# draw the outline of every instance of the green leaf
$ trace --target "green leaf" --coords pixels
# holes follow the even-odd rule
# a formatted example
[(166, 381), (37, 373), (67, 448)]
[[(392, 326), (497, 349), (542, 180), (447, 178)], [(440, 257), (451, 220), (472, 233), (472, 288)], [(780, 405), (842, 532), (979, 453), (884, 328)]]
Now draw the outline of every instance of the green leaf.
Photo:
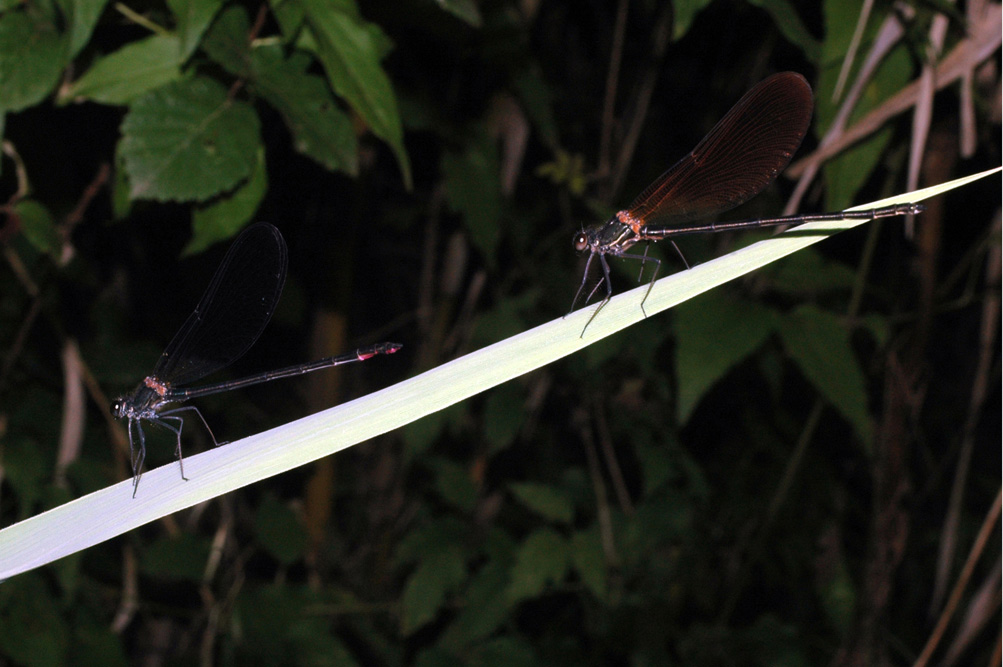
[(49, 587), (44, 578), (34, 572), (4, 583), (0, 590), (0, 654), (17, 664), (37, 667), (65, 665), (68, 632), (56, 601), (49, 592)]
[(427, 554), (437, 551), (445, 544), (463, 544), (469, 535), (469, 527), (467, 523), (454, 517), (450, 516), (432, 520), (425, 524), (410, 531), (398, 544), (394, 559), (394, 564), (400, 566), (413, 562), (420, 561)]
[(553, 100), (554, 94), (544, 77), (538, 64), (534, 63), (531, 67), (522, 70), (513, 78), (513, 86), (519, 97), (521, 103), (533, 125), (542, 138), (545, 144), (553, 150), (558, 150), (558, 134), (557, 123), (553, 114)]
[(76, 99), (88, 99), (109, 105), (123, 105), (150, 91), (181, 78), (180, 61), (178, 57), (179, 40), (174, 35), (155, 35), (130, 43), (97, 61), (86, 73), (58, 97), (61, 104)]
[(211, 59), (236, 77), (247, 78), (251, 73), (251, 45), (248, 40), (248, 35), (251, 29), (249, 16), (242, 6), (232, 5), (221, 12), (212, 25), (202, 44), (202, 48)]
[(597, 599), (603, 601), (607, 600), (608, 582), (608, 575), (605, 556), (603, 550), (598, 525), (595, 525), (588, 530), (575, 533), (572, 538), (572, 545), (571, 554), (572, 564), (582, 581)]
[(646, 499), (644, 503), (638, 505), (634, 514), (626, 522), (622, 535), (621, 553), (628, 564), (634, 564), (662, 550), (666, 544), (672, 544), (693, 529), (693, 503), (681, 491), (671, 486), (663, 487), (660, 493)]
[(3, 459), (5, 482), (18, 499), (18, 519), (23, 520), (29, 516), (42, 496), (46, 482), (50, 481), (52, 463), (34, 442), (18, 439), (12, 440), (8, 438), (4, 444)]
[(524, 392), (516, 384), (501, 387), (487, 398), (484, 413), (483, 433), (491, 454), (501, 451), (513, 443), (523, 424), (525, 400)]
[(210, 550), (209, 542), (190, 533), (181, 533), (174, 537), (163, 537), (149, 547), (142, 555), (141, 569), (146, 574), (170, 579), (197, 582), (201, 580)]
[[(817, 89), (817, 110), (814, 124), (819, 137), (827, 130), (843, 102), (843, 99), (833, 101), (827, 92), (833, 90), (843, 58), (856, 26), (858, 9), (852, 4), (837, 0), (828, 0), (824, 4), (825, 36), (822, 46), (822, 64)], [(870, 177), (892, 137), (892, 128), (883, 128), (827, 162), (824, 170), (827, 206), (831, 210), (843, 210), (855, 200), (857, 192)], [(849, 125), (882, 102), (908, 83), (912, 76), (913, 58), (907, 45), (903, 42), (886, 56), (867, 85), (850, 119)], [(871, 39), (879, 27), (879, 20), (872, 20), (866, 28), (864, 40)]]
[(794, 6), (787, 0), (750, 0), (749, 4), (759, 7), (768, 12), (775, 25), (787, 40), (799, 47), (809, 61), (816, 63), (821, 53), (821, 46), (818, 40), (814, 38), (800, 19)]
[(507, 568), (497, 562), (489, 562), (472, 578), (466, 590), (462, 595), (463, 605), (457, 616), (444, 633), (441, 643), (444, 647), (458, 649), (474, 644), (489, 636), (507, 620), (510, 608), (504, 593), (508, 583)]
[(185, 61), (197, 47), (210, 23), (223, 4), (223, 0), (167, 0), (167, 3), (177, 20), (177, 30), (179, 38), (179, 48), (177, 56), (181, 62)]
[(258, 159), (249, 179), (234, 191), (222, 196), (206, 206), (196, 207), (193, 213), (193, 238), (184, 249), (182, 255), (186, 256), (198, 253), (219, 241), (231, 238), (253, 218), (267, 189), (267, 174), (264, 149), (260, 148), (258, 152)]
[(672, 26), (673, 30), (672, 37), (675, 42), (685, 36), (697, 14), (710, 4), (712, 0), (680, 0), (673, 3), (673, 22)]
[(255, 516), (255, 532), (258, 543), (279, 562), (285, 565), (289, 565), (303, 558), (307, 542), (307, 534), (298, 516), (287, 506), (271, 495), (267, 495), (262, 501)]
[(305, 72), (312, 62), (305, 54), (297, 54), (288, 59), (283, 58), (281, 46), (267, 45), (252, 50), (252, 88), (281, 113), (292, 134), (295, 149), (331, 170), (339, 170), (354, 177), (358, 172), (358, 142), (350, 118), (338, 105), (323, 79)]
[(469, 143), (469, 150), (463, 154), (448, 152), (442, 156), (442, 167), (446, 196), (451, 210), (461, 214), (473, 244), (481, 251), (487, 261), (492, 261), (500, 237), (499, 220), (501, 215), (502, 199), (499, 178), (500, 169), (494, 144), (484, 137)]
[(770, 282), (770, 289), (778, 292), (795, 295), (816, 294), (841, 290), (848, 290), (853, 287), (856, 277), (854, 270), (844, 264), (828, 260), (820, 253), (812, 248), (793, 256), (786, 261), (779, 264), (766, 274)]
[(402, 601), (402, 634), (409, 635), (433, 619), (444, 604), (448, 595), (458, 587), (467, 577), (465, 562), (460, 551), (451, 545), (429, 553), (423, 558), (414, 573), (409, 577), (403, 593)]
[(60, 0), (68, 29), (69, 40), (68, 57), (72, 59), (88, 42), (108, 0)]
[(246, 36), (250, 29), (247, 16), (242, 8), (230, 7), (219, 16), (205, 42), (204, 48), (214, 60), (236, 76), (246, 79), (253, 90), (281, 113), (292, 135), (295, 148), (329, 169), (342, 171), (354, 177), (358, 171), (358, 142), (351, 120), (338, 104), (325, 80), (306, 71), (315, 63), (305, 52), (295, 52), (287, 58), (282, 45), (269, 43), (250, 48)]
[(39, 202), (32, 200), (21, 200), (15, 206), (15, 213), (19, 218), (26, 238), (38, 250), (53, 256), (58, 255), (61, 247), (60, 239), (53, 219), (49, 211)]
[(717, 293), (702, 296), (678, 307), (675, 312), (676, 349), (679, 392), (677, 406), (680, 423), (685, 424), (700, 400), (710, 388), (763, 343), (775, 326), (776, 317), (772, 310), (754, 302), (729, 299)]
[(543, 528), (529, 535), (518, 551), (515, 563), (510, 572), (510, 583), (506, 593), (507, 600), (511, 604), (536, 596), (543, 591), (548, 584), (559, 583), (564, 577), (568, 567), (569, 557), (569, 544), (563, 537), (550, 528)]
[(430, 414), (421, 419), (411, 423), (404, 427), (401, 432), (406, 447), (406, 451), (409, 456), (416, 456), (422, 454), (433, 444), (448, 425), (449, 411), (441, 410)]
[(482, 26), (482, 18), (477, 5), (473, 0), (435, 0), (440, 8), (472, 26), (478, 28)]
[(848, 332), (845, 327), (835, 315), (806, 304), (781, 321), (779, 331), (787, 352), (803, 374), (827, 401), (854, 426), (864, 443), (871, 443), (871, 421), (867, 409), (867, 397), (864, 378), (850, 344)]
[(430, 465), (436, 472), (436, 480), (435, 484), (437, 491), (442, 498), (463, 512), (472, 512), (476, 505), (478, 493), (477, 488), (471, 478), (470, 472), (465, 468), (447, 459), (437, 458), (432, 461)]
[(102, 665), (102, 667), (126, 667), (130, 664), (125, 655), (125, 648), (118, 635), (106, 624), (100, 624), (97, 619), (81, 619), (74, 629), (73, 644), (73, 658), (70, 664), (75, 665)]
[(377, 27), (357, 18), (354, 11), (345, 11), (346, 2), (332, 3), (321, 0), (301, 0), (299, 4), (303, 7), (307, 21), (317, 45), (318, 54), (332, 87), (366, 122), (374, 134), (388, 143), (396, 156), (407, 188), (411, 188), (411, 173), (403, 142), (403, 130), (394, 93), (389, 79), (378, 62), (385, 42)]
[(53, 25), (40, 21), (35, 23), (23, 12), (15, 10), (0, 15), (0, 111), (18, 111), (36, 104), (45, 98), (56, 86), (63, 69), (68, 63), (66, 40)]
[(823, 558), (818, 560), (825, 565), (815, 577), (816, 589), (823, 611), (831, 624), (843, 638), (852, 630), (855, 614), (858, 607), (856, 586), (844, 554), (838, 549), (827, 548)]
[(300, 34), (304, 24), (305, 14), (303, 9), (298, 0), (269, 0), (271, 9), (286, 43), (295, 43)]
[(560, 488), (534, 483), (511, 483), (508, 488), (520, 503), (548, 520), (563, 523), (570, 523), (574, 514), (573, 504), (568, 496)]
[(489, 640), (480, 645), (473, 648), (470, 664), (477, 665), (513, 667), (538, 667), (542, 665), (554, 663), (538, 658), (533, 647), (526, 639), (519, 636), (501, 636)]
[(128, 172), (132, 199), (144, 198), (165, 201), (201, 201), (232, 188), (250, 175), (260, 146), (258, 117), (248, 105), (229, 99), (225, 89), (215, 81), (199, 77), (189, 80), (175, 82), (147, 94), (134, 102), (122, 125), (121, 152)]

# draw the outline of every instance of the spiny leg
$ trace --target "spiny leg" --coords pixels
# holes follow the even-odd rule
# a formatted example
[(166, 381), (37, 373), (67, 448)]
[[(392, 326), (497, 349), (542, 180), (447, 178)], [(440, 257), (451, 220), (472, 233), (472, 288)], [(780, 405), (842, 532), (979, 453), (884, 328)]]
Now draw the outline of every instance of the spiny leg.
[[(189, 481), (185, 476), (183, 466), (183, 457), (181, 445), (181, 437), (184, 421), (180, 416), (172, 416), (165, 414), (161, 414), (155, 423), (175, 433), (177, 442), (176, 451), (180, 467), (181, 476), (184, 481)], [(165, 422), (168, 420), (177, 420), (177, 428)]]
[(209, 434), (214, 444), (214, 448), (226, 443), (219, 443), (216, 439), (213, 432), (201, 413), (196, 406), (185, 406), (178, 408), (172, 409), (162, 413), (161, 416), (170, 416), (183, 411), (190, 411), (196, 414)]
[(669, 240), (671, 244), (676, 251), (684, 265), (687, 270), (691, 268), (689, 264), (681, 250), (674, 240), (670, 238)]
[[(145, 436), (138, 419), (130, 418), (128, 431), (130, 446), (130, 457), (133, 469), (133, 488), (134, 486), (133, 498), (135, 498), (142, 473), (142, 466), (145, 460), (146, 449), (145, 446)], [(134, 446), (133, 431), (135, 427), (139, 440), (139, 445), (138, 449)]]
[(580, 339), (584, 337), (584, 334), (588, 327), (602, 309), (610, 300), (612, 296), (612, 287), (609, 267), (604, 254), (599, 255), (600, 262), (603, 272), (603, 279), (592, 291), (589, 296), (589, 300), (601, 284), (605, 282), (607, 289), (605, 297), (600, 303), (587, 322), (580, 335)]
[[(595, 253), (590, 253), (586, 263), (581, 284), (580, 285), (573, 300), (571, 308), (568, 314), (574, 311), (574, 309), (582, 292), (586, 285), (590, 267), (593, 259), (595, 257)], [(587, 303), (594, 291), (593, 289), (585, 303)]]

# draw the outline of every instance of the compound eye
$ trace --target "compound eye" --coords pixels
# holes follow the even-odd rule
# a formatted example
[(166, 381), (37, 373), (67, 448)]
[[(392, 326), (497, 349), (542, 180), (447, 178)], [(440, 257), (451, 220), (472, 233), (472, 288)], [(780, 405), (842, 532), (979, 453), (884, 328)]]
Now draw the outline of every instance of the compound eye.
[(575, 236), (574, 241), (574, 247), (576, 251), (581, 252), (587, 249), (589, 245), (587, 237), (584, 233), (580, 233)]
[(113, 402), (110, 407), (110, 411), (113, 416), (117, 418), (121, 416), (122, 404), (121, 398)]

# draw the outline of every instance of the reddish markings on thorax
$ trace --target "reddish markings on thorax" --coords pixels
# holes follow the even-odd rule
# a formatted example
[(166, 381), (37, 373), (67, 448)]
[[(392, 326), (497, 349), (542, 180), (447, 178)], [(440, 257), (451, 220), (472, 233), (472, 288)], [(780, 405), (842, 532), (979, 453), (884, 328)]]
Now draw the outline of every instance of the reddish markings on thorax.
[(627, 210), (621, 210), (616, 215), (616, 217), (620, 223), (631, 228), (634, 234), (640, 236), (641, 234), (641, 228), (644, 224), (643, 221), (633, 216)]
[(169, 387), (164, 383), (151, 376), (149, 376), (144, 379), (144, 385), (149, 388), (153, 389), (159, 396), (164, 397)]

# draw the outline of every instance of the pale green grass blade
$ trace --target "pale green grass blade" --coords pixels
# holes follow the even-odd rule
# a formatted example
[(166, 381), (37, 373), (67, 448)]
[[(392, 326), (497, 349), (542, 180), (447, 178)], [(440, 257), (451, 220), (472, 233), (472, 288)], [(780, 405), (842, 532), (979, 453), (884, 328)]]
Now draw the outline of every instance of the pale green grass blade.
[[(647, 284), (613, 298), (581, 337), (582, 330), (596, 306), (590, 306), (470, 354), (384, 390), (248, 438), (184, 459), (188, 482), (181, 481), (177, 462), (145, 473), (135, 500), (132, 496), (132, 482), (128, 479), (0, 531), (0, 580), (40, 566), (99, 543), (164, 516), (260, 480), (284, 472), (385, 433), (573, 353), (644, 318), (640, 306)], [(648, 317), (834, 234), (867, 221), (806, 224), (780, 235), (658, 281), (644, 304)], [(999, 171), (998, 169), (857, 208), (872, 208), (900, 203), (918, 202)], [(393, 357), (379, 362), (392, 363)]]

